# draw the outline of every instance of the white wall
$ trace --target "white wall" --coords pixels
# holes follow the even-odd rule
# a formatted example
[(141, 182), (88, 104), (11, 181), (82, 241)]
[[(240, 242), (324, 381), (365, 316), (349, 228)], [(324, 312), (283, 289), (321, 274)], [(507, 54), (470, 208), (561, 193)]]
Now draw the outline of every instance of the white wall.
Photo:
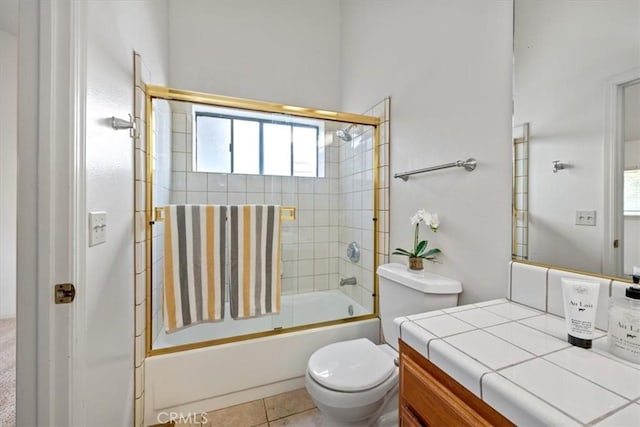
[(147, 67), (145, 81), (160, 84), (167, 84), (168, 55), (168, 40), (167, 36), (168, 6), (166, 1), (108, 1), (86, 2), (86, 91), (86, 202), (88, 211), (107, 211), (107, 243), (86, 248), (86, 331), (87, 335), (86, 350), (87, 377), (84, 393), (87, 420), (94, 426), (133, 425), (134, 381), (134, 239), (134, 173), (133, 166), (134, 142), (127, 131), (114, 131), (106, 119), (112, 116), (127, 118), (127, 114), (132, 113), (134, 96), (133, 55), (134, 50), (141, 54)]
[[(436, 212), (441, 216), (441, 230), (436, 234), (423, 232), (422, 236), (444, 252), (440, 264), (427, 264), (426, 269), (462, 280), (464, 290), (461, 303), (506, 296), (508, 263), (510, 259), (511, 149), (511, 113), (512, 7), (510, 1), (482, 0), (463, 0), (452, 2), (416, 0), (380, 1), (344, 0), (342, 11), (342, 110), (359, 111), (384, 96), (391, 95), (391, 174), (472, 157), (479, 161), (476, 171), (469, 173), (457, 168), (411, 177), (407, 183), (396, 179), (391, 182), (391, 220), (390, 249), (411, 246), (412, 230), (409, 219), (419, 207)], [(406, 263), (406, 258), (393, 256), (391, 260)]]
[[(640, 32), (638, 25), (638, 0), (623, 0), (612, 2), (538, 1), (517, 3), (516, 34), (515, 89), (515, 124), (530, 122), (529, 213), (529, 260), (595, 272), (602, 272), (604, 200), (603, 167), (605, 128), (606, 81), (616, 75), (639, 66)], [(596, 227), (575, 225), (575, 210), (596, 210)], [(569, 163), (572, 168), (552, 173), (552, 160)]]
[(0, 150), (0, 318), (7, 317), (15, 317), (16, 313), (16, 234), (17, 224), (16, 220), (17, 206), (17, 110), (17, 37), (7, 32), (0, 30), (0, 95)]
[(280, 103), (337, 110), (340, 106), (340, 29), (339, 0), (270, 0), (170, 0), (170, 62), (169, 84), (174, 87), (217, 94), (256, 99)]

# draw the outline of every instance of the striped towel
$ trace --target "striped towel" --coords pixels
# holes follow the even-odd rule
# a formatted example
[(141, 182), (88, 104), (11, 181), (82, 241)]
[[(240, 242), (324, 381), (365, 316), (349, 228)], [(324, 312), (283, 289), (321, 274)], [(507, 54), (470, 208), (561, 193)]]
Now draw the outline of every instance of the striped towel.
[(164, 310), (166, 331), (171, 332), (183, 327), (204, 321), (220, 320), (224, 317), (226, 244), (226, 206), (202, 205), (171, 205), (164, 208), (165, 216), (164, 257)]
[(231, 270), (230, 291), (231, 315), (233, 319), (258, 316), (271, 313), (278, 313), (280, 309), (280, 296), (281, 292), (280, 273), (280, 206), (268, 205), (244, 205), (240, 206), (230, 206), (230, 258)]

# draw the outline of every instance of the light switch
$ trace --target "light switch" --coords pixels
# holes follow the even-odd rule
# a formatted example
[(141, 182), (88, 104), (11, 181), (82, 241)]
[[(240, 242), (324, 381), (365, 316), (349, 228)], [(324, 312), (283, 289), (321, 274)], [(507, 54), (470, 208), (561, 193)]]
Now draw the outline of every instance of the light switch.
[(89, 212), (89, 246), (94, 246), (106, 242), (106, 230), (107, 226), (106, 221), (106, 212)]
[(591, 226), (596, 226), (596, 210), (577, 210), (576, 213), (576, 225)]

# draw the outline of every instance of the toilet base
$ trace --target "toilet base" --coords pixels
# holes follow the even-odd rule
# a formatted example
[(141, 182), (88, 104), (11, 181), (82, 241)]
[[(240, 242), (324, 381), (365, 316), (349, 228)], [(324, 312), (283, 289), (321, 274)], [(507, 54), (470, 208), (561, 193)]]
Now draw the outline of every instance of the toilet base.
[[(320, 411), (324, 416), (323, 427), (398, 427), (398, 407), (399, 401), (398, 384), (396, 383), (381, 399), (367, 405), (355, 407), (344, 408), (328, 407), (323, 403), (314, 398), (313, 392), (310, 396)], [(305, 380), (308, 391), (311, 385), (307, 382), (314, 382), (307, 373)]]
[(399, 423), (398, 408), (398, 394), (396, 393), (383, 408), (385, 412), (378, 416), (377, 414), (366, 419), (358, 421), (346, 422), (341, 422), (326, 416), (326, 413), (322, 412), (324, 416), (321, 426), (324, 427), (398, 427)]

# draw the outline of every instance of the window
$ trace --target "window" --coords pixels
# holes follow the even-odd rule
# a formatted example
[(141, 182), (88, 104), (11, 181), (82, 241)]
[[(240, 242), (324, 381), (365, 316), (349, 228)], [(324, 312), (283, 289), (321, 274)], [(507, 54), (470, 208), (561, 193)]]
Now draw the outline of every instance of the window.
[(201, 172), (316, 177), (324, 175), (323, 158), (323, 149), (320, 138), (324, 135), (324, 123), (318, 120), (223, 108), (209, 108), (194, 110), (195, 124), (195, 131), (193, 136), (195, 157), (194, 170)]
[(624, 215), (631, 215), (640, 216), (640, 169), (624, 170), (624, 197), (623, 195), (624, 211)]

